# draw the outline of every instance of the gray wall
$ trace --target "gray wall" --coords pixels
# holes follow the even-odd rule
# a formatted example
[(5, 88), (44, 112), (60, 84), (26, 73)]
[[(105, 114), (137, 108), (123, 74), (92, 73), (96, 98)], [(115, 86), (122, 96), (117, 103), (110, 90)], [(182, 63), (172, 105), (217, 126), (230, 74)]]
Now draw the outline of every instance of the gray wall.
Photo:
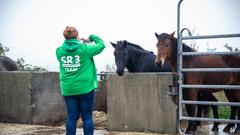
[(28, 123), (32, 123), (43, 124), (59, 122), (64, 120), (66, 116), (65, 109), (65, 105), (62, 98), (59, 87), (59, 74), (52, 72), (33, 73), (27, 72), (0, 72), (0, 121), (7, 122)]
[(175, 83), (175, 79), (176, 77), (172, 74), (168, 73), (154, 74), (156, 73), (148, 74), (139, 74), (126, 74), (122, 77), (112, 74), (109, 75), (107, 83), (108, 95), (107, 94), (108, 120), (108, 130), (113, 131), (148, 131), (161, 133), (168, 134), (175, 134), (177, 131), (177, 107), (174, 103), (171, 96), (167, 93), (171, 91), (169, 86), (173, 86)]
[[(44, 124), (53, 124), (64, 121), (66, 117), (66, 112), (65, 103), (61, 94), (59, 83), (59, 73), (55, 72), (32, 72), (34, 73), (28, 72), (0, 72), (0, 121), (5, 122), (27, 123)], [(95, 110), (106, 111), (106, 99), (107, 101), (106, 94), (107, 96), (106, 90), (101, 90), (96, 92), (95, 101)], [(100, 88), (104, 89), (105, 86), (101, 87), (102, 82), (100, 84)]]

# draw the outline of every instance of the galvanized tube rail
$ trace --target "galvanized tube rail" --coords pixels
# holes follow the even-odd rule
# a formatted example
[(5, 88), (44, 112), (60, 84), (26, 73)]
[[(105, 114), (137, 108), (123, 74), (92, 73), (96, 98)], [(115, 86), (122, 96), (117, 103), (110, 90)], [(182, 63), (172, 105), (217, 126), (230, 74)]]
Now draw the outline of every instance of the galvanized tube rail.
[(182, 115), (181, 120), (187, 120), (202, 121), (210, 121), (214, 122), (229, 123), (240, 123), (240, 121), (239, 120), (227, 119), (221, 119), (207, 118), (192, 117), (190, 117), (183, 116)]
[(208, 39), (212, 38), (210, 39), (217, 38), (227, 38), (240, 37), (240, 33), (235, 33), (237, 34), (229, 34), (215, 35), (211, 35), (197, 36), (186, 36), (182, 37), (182, 40), (186, 40), (199, 39)]
[(194, 85), (196, 84), (192, 85), (188, 84), (184, 84), (180, 87), (185, 88), (193, 88), (197, 89), (195, 88), (208, 89), (234, 89), (239, 90), (240, 89), (240, 85)]
[(182, 52), (182, 55), (184, 56), (193, 55), (191, 56), (204, 55), (240, 55), (240, 51), (234, 51), (232, 52)]
[(240, 68), (184, 68), (183, 67), (182, 72), (240, 72)]
[(204, 105), (217, 105), (232, 106), (240, 106), (239, 102), (230, 102), (232, 103), (228, 102), (216, 102), (210, 101), (212, 102), (206, 101), (195, 101), (189, 100), (185, 100), (180, 103), (185, 104), (189, 104)]

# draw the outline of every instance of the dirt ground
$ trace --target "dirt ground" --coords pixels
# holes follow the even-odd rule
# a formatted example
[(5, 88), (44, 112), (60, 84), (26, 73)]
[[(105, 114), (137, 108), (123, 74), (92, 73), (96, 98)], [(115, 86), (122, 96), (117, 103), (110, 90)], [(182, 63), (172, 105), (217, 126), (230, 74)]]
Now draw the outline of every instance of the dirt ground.
[[(59, 126), (55, 126), (35, 125), (25, 124), (5, 123), (0, 123), (0, 135), (65, 135), (65, 123), (64, 123)], [(94, 122), (95, 128), (94, 135), (161, 135), (147, 132), (109, 132), (107, 130), (107, 117), (106, 113), (102, 112), (94, 111)], [(78, 124), (77, 135), (83, 135), (82, 125), (82, 121), (80, 120), (79, 119)]]
[[(65, 123), (59, 126), (50, 126), (38, 125), (18, 124), (4, 123), (0, 123), (0, 135), (64, 135), (65, 133)], [(102, 112), (94, 111), (94, 120), (95, 128), (94, 135), (161, 135), (159, 134), (147, 132), (108, 132), (107, 129), (107, 117), (106, 113)], [(233, 135), (226, 133), (222, 132), (222, 128), (223, 129), (225, 125), (222, 125), (218, 128), (220, 129), (218, 133), (214, 133), (210, 130), (212, 125), (210, 124), (205, 124), (200, 127), (198, 127), (198, 131), (194, 134), (199, 135)], [(83, 135), (82, 127), (82, 123), (80, 119), (78, 123), (77, 135)], [(183, 123), (182, 127), (183, 130), (185, 126)]]

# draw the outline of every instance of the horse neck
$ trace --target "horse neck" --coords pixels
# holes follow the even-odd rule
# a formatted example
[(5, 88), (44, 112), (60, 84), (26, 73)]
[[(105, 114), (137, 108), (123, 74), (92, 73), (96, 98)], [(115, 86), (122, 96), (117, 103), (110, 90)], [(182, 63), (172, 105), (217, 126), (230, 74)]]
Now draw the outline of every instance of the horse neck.
[[(172, 66), (172, 70), (176, 72), (177, 72), (177, 60), (178, 62), (177, 57), (177, 51), (178, 53), (177, 46), (178, 46), (177, 44), (177, 40), (174, 40), (174, 44), (176, 45), (174, 45), (176, 48), (174, 48), (176, 52), (176, 53), (172, 53), (175, 55), (173, 55), (173, 59), (170, 59), (170, 62)], [(182, 67), (187, 67), (185, 66), (189, 65), (189, 62), (193, 62), (196, 66), (197, 65), (199, 64), (197, 59), (199, 58), (196, 56), (184, 56), (184, 61), (182, 61)], [(195, 50), (185, 44), (181, 45), (183, 46), (182, 51), (185, 52), (196, 52)]]
[(137, 71), (136, 70), (136, 66), (134, 66), (134, 64), (130, 61), (132, 60), (129, 60), (126, 66), (126, 67), (130, 73), (133, 72)]
[(173, 53), (173, 57), (169, 60), (172, 68), (172, 71), (177, 72), (177, 60), (178, 62), (177, 58), (177, 51), (178, 53), (177, 48), (178, 45), (177, 44), (177, 39), (174, 38), (174, 42), (173, 40), (174, 45), (172, 46), (177, 47), (172, 49), (176, 52), (176, 53)]
[(127, 63), (126, 68), (127, 68), (129, 72), (134, 72), (138, 71), (138, 66), (140, 62), (142, 57), (146, 54), (148, 53), (146, 52), (144, 52), (144, 51), (137, 48), (131, 47), (133, 46), (128, 46), (128, 49), (129, 59)]

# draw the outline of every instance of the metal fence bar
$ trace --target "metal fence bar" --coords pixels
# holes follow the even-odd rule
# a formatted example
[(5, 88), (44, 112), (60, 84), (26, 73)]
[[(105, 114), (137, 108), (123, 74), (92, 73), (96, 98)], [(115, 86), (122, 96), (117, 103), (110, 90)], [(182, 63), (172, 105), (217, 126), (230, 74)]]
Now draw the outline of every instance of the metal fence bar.
[(197, 55), (240, 55), (240, 51), (234, 51), (232, 52), (183, 52), (182, 55), (185, 56), (192, 55), (196, 56)]
[(198, 88), (209, 89), (207, 88), (216, 89), (238, 89), (239, 90), (240, 89), (240, 85), (191, 85), (186, 84), (182, 85), (182, 88)]
[(184, 68), (183, 67), (182, 72), (240, 72), (240, 68)]
[(209, 118), (205, 118), (193, 117), (189, 117), (184, 116), (180, 117), (180, 120), (187, 120), (202, 121), (209, 121), (214, 122), (229, 123), (240, 123), (240, 120), (225, 119), (221, 119)]
[(186, 100), (188, 101), (184, 100), (186, 101), (181, 101), (182, 104), (189, 104), (204, 105), (217, 105), (232, 106), (240, 106), (240, 102), (214, 102), (210, 101), (212, 102), (208, 101), (194, 101)]
[(198, 39), (203, 39), (218, 38), (229, 38), (236, 37), (240, 37), (240, 33), (236, 33), (238, 34), (229, 34), (215, 35), (211, 35), (197, 36), (188, 36), (182, 37), (183, 40)]

